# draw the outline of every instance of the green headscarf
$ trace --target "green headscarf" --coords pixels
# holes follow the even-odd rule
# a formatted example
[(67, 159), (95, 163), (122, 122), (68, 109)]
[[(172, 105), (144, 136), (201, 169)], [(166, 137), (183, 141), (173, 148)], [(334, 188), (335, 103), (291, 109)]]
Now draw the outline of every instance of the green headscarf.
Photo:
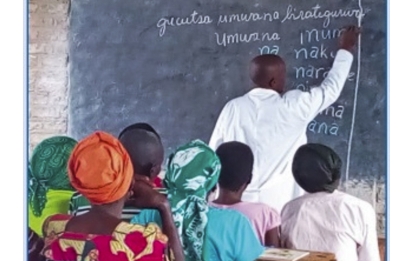
[(170, 156), (164, 181), (173, 216), (183, 247), (186, 261), (198, 261), (203, 260), (203, 245), (207, 221), (208, 204), (207, 203), (207, 194), (217, 183), (221, 167), (220, 160), (214, 151), (203, 142), (198, 139), (178, 148), (175, 153)]
[(38, 217), (41, 216), (47, 201), (46, 195), (49, 189), (60, 190), (74, 190), (71, 185), (67, 173), (67, 166), (70, 155), (77, 142), (71, 138), (63, 136), (56, 136), (51, 138), (46, 139), (36, 146), (32, 154), (28, 168), (29, 190), (28, 201), (32, 209), (34, 215)]

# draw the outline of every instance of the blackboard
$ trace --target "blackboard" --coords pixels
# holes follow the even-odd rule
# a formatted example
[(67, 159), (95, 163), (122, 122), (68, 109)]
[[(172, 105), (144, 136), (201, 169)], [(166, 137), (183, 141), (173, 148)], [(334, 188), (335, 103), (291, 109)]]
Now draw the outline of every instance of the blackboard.
[(139, 1), (117, 0), (72, 0), (70, 12), (69, 57), (70, 75), (69, 134), (78, 139), (98, 129), (117, 135), (126, 126), (135, 122), (148, 122), (160, 132), (168, 154), (179, 145), (196, 138), (208, 141), (219, 113), (226, 102), (247, 92), (252, 85), (248, 77), (248, 62), (259, 53), (277, 53), (286, 60), (288, 73), (288, 88), (306, 89), (321, 81), (331, 65), (336, 51), (340, 28), (349, 24), (360, 24), (364, 27), (359, 46), (354, 54), (354, 62), (342, 95), (335, 104), (320, 114), (308, 127), (308, 141), (325, 143), (339, 152), (344, 161), (344, 179), (383, 180), (386, 172), (386, 101), (387, 97), (386, 50), (386, 0), (335, 0), (331, 1), (257, 0), (240, 1), (226, 0), (217, 1), (207, 0), (149, 0)]

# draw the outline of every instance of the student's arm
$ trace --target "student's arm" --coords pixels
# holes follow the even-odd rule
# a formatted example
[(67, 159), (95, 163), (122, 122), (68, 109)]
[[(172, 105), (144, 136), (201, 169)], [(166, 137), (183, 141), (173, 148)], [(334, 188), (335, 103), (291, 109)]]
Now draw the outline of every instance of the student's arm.
[(326, 78), (325, 78), (320, 86), (312, 88), (309, 92), (303, 92), (299, 90), (289, 91), (284, 97), (288, 106), (304, 121), (311, 121), (319, 113), (337, 101), (342, 91), (350, 71), (353, 60), (353, 56), (351, 52), (358, 39), (359, 29), (358, 27), (349, 27), (342, 35), (340, 39), (339, 50), (336, 55), (333, 65)]
[(264, 245), (268, 247), (280, 247), (280, 233), (281, 217), (279, 212), (273, 208), (270, 207), (264, 204), (263, 209), (263, 216), (262, 223), (259, 225), (262, 227), (262, 231), (265, 233), (264, 240)]
[(272, 247), (279, 248), (280, 246), (280, 226), (278, 226), (267, 231), (265, 235), (265, 245), (268, 247)]
[(369, 205), (365, 208), (364, 215), (365, 220), (364, 229), (364, 242), (362, 242), (358, 248), (358, 261), (380, 261), (380, 257), (376, 227), (376, 215), (374, 209)]
[(255, 233), (253, 228), (249, 220), (245, 216), (241, 216), (238, 223), (234, 227), (236, 231), (236, 235), (240, 235), (240, 237), (235, 237), (237, 238), (235, 247), (236, 251), (235, 261), (244, 261), (255, 260), (264, 252), (265, 248), (261, 243), (259, 239)]
[[(161, 217), (162, 225), (162, 229), (168, 238), (170, 248), (173, 252), (176, 261), (184, 261), (184, 256), (183, 251), (177, 230), (175, 225), (173, 219), (169, 204), (165, 196), (159, 193), (146, 183), (143, 181), (137, 180), (133, 188), (134, 196), (132, 199), (132, 205), (139, 208), (146, 208), (155, 209), (159, 211)], [(141, 213), (139, 215), (146, 215)], [(131, 220), (134, 221), (135, 217)], [(140, 220), (140, 216), (138, 219)]]

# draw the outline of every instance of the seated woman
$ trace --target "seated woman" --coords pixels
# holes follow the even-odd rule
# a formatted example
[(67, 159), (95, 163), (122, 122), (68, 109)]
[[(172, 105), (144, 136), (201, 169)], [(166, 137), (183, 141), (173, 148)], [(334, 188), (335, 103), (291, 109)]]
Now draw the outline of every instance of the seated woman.
[[(129, 126), (123, 130), (119, 136), (119, 140), (127, 151), (133, 164), (135, 167), (135, 179), (138, 180), (140, 178), (145, 181), (147, 180), (154, 187), (154, 178), (159, 174), (164, 158), (164, 149), (160, 137), (150, 125), (143, 123), (137, 123)], [(70, 205), (69, 214), (76, 216), (82, 215), (90, 210), (91, 206), (90, 202), (77, 191), (71, 198)], [(129, 223), (133, 216), (140, 213), (140, 209), (133, 206), (127, 201), (122, 211), (122, 220)], [(161, 194), (163, 192), (158, 189)]]
[(238, 211), (245, 215), (251, 222), (259, 238), (263, 245), (268, 246), (279, 247), (280, 243), (279, 236), (279, 230), (281, 222), (280, 214), (273, 208), (263, 203), (243, 202), (241, 199), (243, 193), (251, 181), (254, 157), (250, 147), (240, 142), (232, 141), (220, 145), (216, 151), (221, 163), (221, 172), (218, 183), (219, 187), (219, 194), (217, 199), (210, 204), (213, 206), (228, 209), (233, 209)]
[[(183, 254), (167, 200), (143, 181), (135, 182), (133, 165), (127, 152), (120, 142), (109, 134), (102, 132), (96, 132), (79, 142), (73, 151), (68, 166), (68, 173), (73, 187), (91, 202), (92, 206), (88, 212), (76, 217), (61, 214), (52, 216), (47, 219), (43, 227), (45, 244), (42, 254), (49, 260), (65, 261), (82, 260), (116, 261), (151, 260), (166, 260), (168, 255), (167, 250), (168, 241), (177, 261), (184, 261)], [(154, 224), (150, 224), (146, 227), (121, 221), (121, 216), (124, 202), (134, 195), (137, 206), (159, 209), (165, 234)]]
[[(206, 199), (209, 192), (217, 183), (221, 167), (220, 160), (213, 150), (202, 141), (196, 140), (178, 148), (176, 152), (170, 156), (164, 183), (171, 206), (174, 219), (184, 249), (184, 253), (187, 261), (218, 260), (224, 261), (228, 260), (245, 261), (254, 260), (261, 255), (264, 249), (257, 237), (248, 219), (240, 213), (234, 210), (221, 209), (208, 206)], [(154, 221), (161, 226), (160, 211), (147, 209), (142, 211), (138, 216), (133, 217), (131, 223), (147, 224)]]
[(370, 204), (362, 200), (337, 190), (340, 180), (342, 163), (340, 157), (330, 148), (320, 144), (307, 144), (300, 147), (294, 155), (292, 170), (295, 180), (305, 191), (309, 193), (291, 201), (282, 210), (281, 238), (285, 247), (308, 250), (335, 253), (337, 261), (380, 261), (377, 237), (375, 211)]
[(42, 236), (42, 226), (44, 221), (48, 216), (59, 213), (68, 214), (69, 202), (74, 190), (70, 183), (67, 173), (67, 166), (68, 160), (73, 149), (77, 143), (74, 139), (63, 136), (56, 136), (44, 140), (34, 148), (31, 158), (28, 169), (29, 188), (28, 193), (28, 211), (29, 217), (28, 222), (31, 229), (40, 236)]

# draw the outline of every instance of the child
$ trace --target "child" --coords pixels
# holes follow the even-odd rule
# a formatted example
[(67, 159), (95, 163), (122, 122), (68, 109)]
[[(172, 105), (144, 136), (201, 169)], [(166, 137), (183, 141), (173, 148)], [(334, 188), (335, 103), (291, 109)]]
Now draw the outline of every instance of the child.
[(210, 204), (217, 207), (237, 210), (246, 216), (252, 224), (261, 243), (266, 246), (270, 246), (279, 247), (279, 228), (281, 221), (279, 213), (274, 209), (265, 204), (261, 203), (243, 202), (241, 199), (243, 193), (252, 180), (252, 172), (254, 160), (253, 154), (249, 146), (239, 142), (228, 142), (219, 146), (216, 152), (221, 162), (221, 172), (218, 183), (219, 187), (219, 197)]

